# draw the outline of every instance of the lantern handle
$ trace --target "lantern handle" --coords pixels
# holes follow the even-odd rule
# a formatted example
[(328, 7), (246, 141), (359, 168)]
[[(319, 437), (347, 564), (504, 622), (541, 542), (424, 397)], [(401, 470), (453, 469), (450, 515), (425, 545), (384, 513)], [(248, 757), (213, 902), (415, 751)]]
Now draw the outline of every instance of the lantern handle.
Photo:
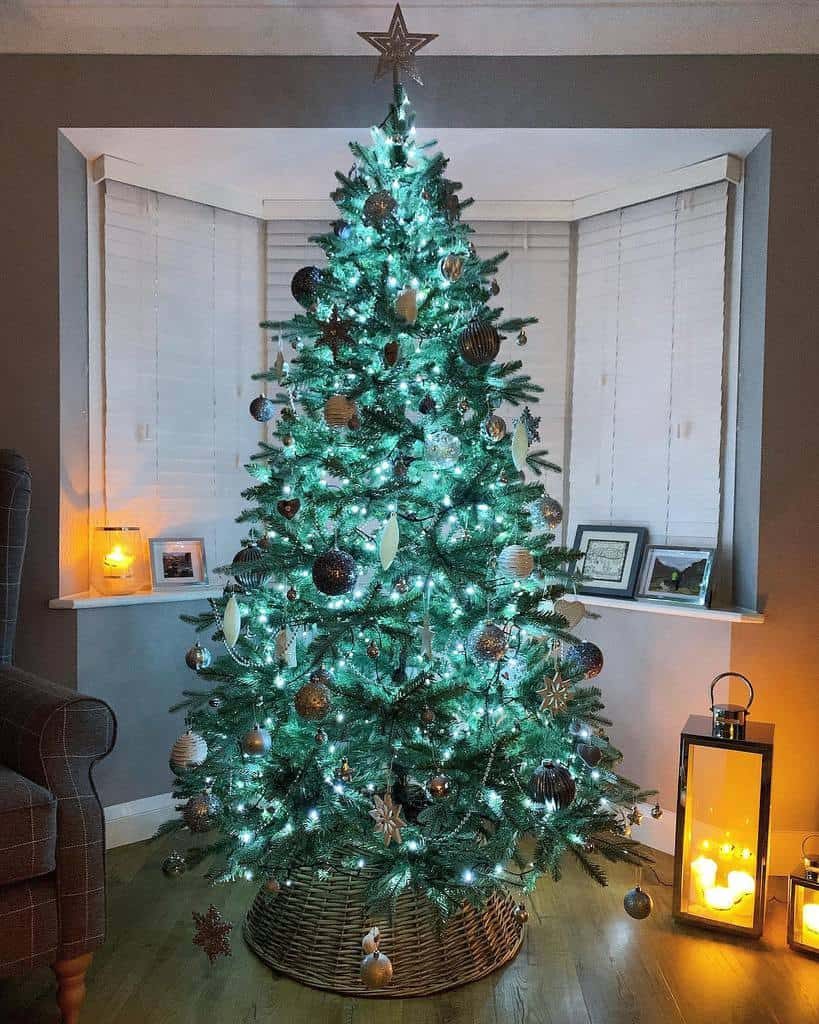
[(710, 688), (711, 709), (713, 712), (714, 700), (714, 693), (716, 685), (721, 679), (728, 677), (733, 677), (741, 679), (745, 683), (748, 688), (750, 696), (747, 704), (745, 710), (749, 711), (754, 699), (755, 693), (752, 685), (749, 679), (740, 673), (736, 672), (725, 672), (718, 675), (712, 680)]
[(807, 855), (806, 849), (806, 845), (810, 839), (815, 838), (819, 838), (819, 832), (815, 832), (807, 835), (803, 839), (801, 847), (802, 856), (804, 859)]

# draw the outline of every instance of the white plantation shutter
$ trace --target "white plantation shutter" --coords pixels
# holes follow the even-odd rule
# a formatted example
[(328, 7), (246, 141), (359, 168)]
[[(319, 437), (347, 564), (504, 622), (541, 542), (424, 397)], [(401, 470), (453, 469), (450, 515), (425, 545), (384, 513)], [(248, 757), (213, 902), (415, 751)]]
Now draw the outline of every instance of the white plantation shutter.
[[(541, 440), (532, 446), (548, 450), (550, 460), (563, 467), (565, 461), (567, 372), (568, 362), (570, 261), (570, 224), (543, 222), (478, 222), (473, 224), (475, 244), (479, 254), (484, 259), (503, 251), (509, 251), (509, 257), (501, 264), (497, 277), (501, 291), (490, 305), (503, 307), (503, 318), (536, 316), (539, 323), (526, 328), (528, 344), (518, 349), (514, 337), (508, 337), (503, 344), (500, 357), (506, 361), (519, 358), (524, 362), (523, 371), (545, 390), (529, 407), (533, 415), (541, 418), (539, 432)], [(563, 478), (548, 473), (544, 481), (553, 496), (561, 500), (564, 492)], [(500, 410), (511, 430), (511, 423), (520, 413), (520, 409), (508, 407)]]
[(325, 221), (281, 221), (267, 221), (266, 229), (266, 317), (270, 320), (286, 320), (303, 310), (293, 298), (291, 292), (291, 280), (296, 271), (305, 266), (312, 265), (321, 267), (327, 262), (324, 253), (317, 245), (308, 242), (309, 237), (327, 232), (329, 224)]
[(571, 420), (570, 539), (577, 523), (648, 525), (652, 542), (715, 545), (719, 529), (728, 184), (719, 183), (578, 221), (575, 333)]
[(248, 404), (259, 389), (250, 378), (264, 366), (264, 339), (257, 325), (263, 314), (263, 244), (261, 223), (255, 219), (108, 180), (105, 185), (104, 220), (104, 369), (105, 407), (104, 446), (105, 495), (109, 522), (129, 521), (141, 526), (146, 536), (204, 536), (211, 566), (229, 562), (244, 531), (232, 521), (242, 508), (241, 492), (251, 481), (243, 467), (257, 446), (263, 429), (248, 414)]

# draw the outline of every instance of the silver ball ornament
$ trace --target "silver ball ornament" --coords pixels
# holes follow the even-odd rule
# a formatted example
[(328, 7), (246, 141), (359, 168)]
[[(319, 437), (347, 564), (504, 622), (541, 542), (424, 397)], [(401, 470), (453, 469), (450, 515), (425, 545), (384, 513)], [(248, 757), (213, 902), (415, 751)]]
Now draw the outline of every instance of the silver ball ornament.
[(169, 758), (169, 765), (174, 774), (181, 775), (190, 769), (201, 766), (207, 758), (208, 746), (204, 738), (191, 730), (187, 731), (177, 738), (171, 750)]
[(431, 462), (440, 468), (453, 468), (460, 457), (461, 445), (459, 438), (445, 431), (437, 431), (427, 436), (425, 443), (425, 457)]
[(540, 499), (533, 502), (529, 507), (533, 523), (537, 528), (554, 530), (563, 520), (563, 508), (557, 500), (547, 495), (543, 495)]
[(624, 897), (623, 903), (625, 911), (635, 920), (642, 920), (648, 917), (651, 913), (653, 909), (653, 898), (638, 885), (628, 891)]
[(208, 831), (214, 826), (216, 817), (221, 811), (222, 807), (221, 800), (208, 791), (203, 792), (191, 798), (185, 805), (183, 811), (183, 820), (192, 833), (203, 833)]
[(203, 669), (207, 669), (212, 664), (212, 655), (209, 649), (203, 646), (198, 641), (186, 652), (185, 661), (188, 667), (197, 672)]
[(498, 567), (502, 575), (511, 579), (524, 579), (530, 576), (534, 570), (535, 566), (534, 558), (527, 548), (521, 545), (513, 544), (503, 548), (498, 557)]
[(179, 877), (185, 873), (187, 867), (185, 859), (178, 851), (174, 850), (162, 862), (161, 868), (166, 877), (175, 878)]

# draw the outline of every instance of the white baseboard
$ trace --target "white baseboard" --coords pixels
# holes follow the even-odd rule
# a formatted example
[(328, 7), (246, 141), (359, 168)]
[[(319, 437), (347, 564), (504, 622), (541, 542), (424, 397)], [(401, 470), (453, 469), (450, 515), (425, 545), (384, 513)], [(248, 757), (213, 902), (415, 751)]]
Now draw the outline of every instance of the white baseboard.
[(175, 803), (170, 792), (133, 801), (110, 806), (104, 809), (106, 828), (106, 848), (110, 849), (146, 840), (153, 836), (160, 824), (175, 816)]

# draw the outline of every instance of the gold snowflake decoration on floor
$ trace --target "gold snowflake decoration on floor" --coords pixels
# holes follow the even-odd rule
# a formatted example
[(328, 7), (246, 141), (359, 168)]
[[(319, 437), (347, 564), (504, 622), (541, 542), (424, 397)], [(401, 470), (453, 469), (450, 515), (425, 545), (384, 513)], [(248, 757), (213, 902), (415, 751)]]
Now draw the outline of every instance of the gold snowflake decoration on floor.
[(571, 683), (562, 677), (560, 670), (557, 670), (552, 678), (545, 677), (543, 687), (536, 691), (541, 700), (540, 711), (548, 711), (553, 715), (560, 714), (566, 711), (568, 703), (571, 697)]
[(388, 791), (383, 798), (378, 795), (374, 795), (374, 807), (368, 812), (375, 822), (375, 831), (383, 834), (385, 846), (389, 846), (394, 839), (399, 845), (402, 841), (401, 828), (406, 827), (406, 823), (401, 817), (402, 808), (400, 804), (395, 804), (391, 795)]

